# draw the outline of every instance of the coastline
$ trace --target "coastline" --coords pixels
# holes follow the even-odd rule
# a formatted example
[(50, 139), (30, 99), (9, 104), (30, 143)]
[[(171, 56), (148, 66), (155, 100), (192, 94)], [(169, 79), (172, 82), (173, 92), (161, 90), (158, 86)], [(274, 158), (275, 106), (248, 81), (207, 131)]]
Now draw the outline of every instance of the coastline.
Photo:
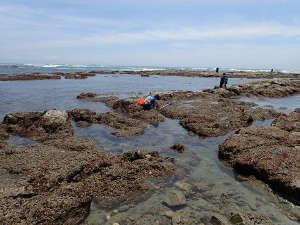
[[(220, 77), (222, 74), (222, 72), (217, 73), (215, 72), (197, 71), (185, 70), (150, 70), (144, 71), (122, 70), (103, 71), (101, 70), (97, 71), (93, 70), (95, 71), (75, 72), (65, 73), (61, 72), (45, 73), (40, 73), (18, 74), (0, 74), (0, 81), (30, 80), (58, 79), (64, 78), (67, 79), (85, 79), (92, 76), (101, 75), (116, 74), (120, 75), (124, 74), (129, 75), (138, 75), (143, 77), (147, 77), (155, 75), (164, 76), (172, 76), (195, 77), (206, 77), (204, 78)], [(261, 79), (284, 78), (300, 79), (300, 74), (296, 73), (270, 72), (248, 72), (239, 71), (235, 72), (227, 72), (226, 74), (231, 78), (238, 78)]]

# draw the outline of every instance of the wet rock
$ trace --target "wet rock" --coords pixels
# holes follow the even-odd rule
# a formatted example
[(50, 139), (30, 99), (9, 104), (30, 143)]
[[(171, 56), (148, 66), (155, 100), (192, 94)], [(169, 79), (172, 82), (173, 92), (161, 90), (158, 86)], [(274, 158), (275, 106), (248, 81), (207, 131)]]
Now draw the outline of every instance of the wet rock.
[(92, 98), (96, 96), (97, 94), (89, 92), (87, 93), (82, 93), (76, 97), (79, 99)]
[(192, 107), (187, 107), (181, 104), (172, 105), (161, 110), (162, 114), (167, 117), (180, 120), (180, 125), (189, 131), (202, 137), (207, 137), (220, 136), (224, 135), (230, 131), (239, 128), (248, 126), (255, 120), (264, 120), (279, 117), (281, 114), (269, 109), (261, 109), (259, 108), (253, 109), (253, 103), (237, 102), (229, 99), (209, 100), (208, 99), (193, 103)]
[(53, 126), (54, 128), (58, 126), (61, 126), (66, 123), (68, 118), (68, 113), (67, 115), (66, 111), (52, 110), (47, 110), (42, 116), (42, 120), (44, 121), (45, 125), (51, 126), (51, 127)]
[(186, 199), (184, 193), (180, 191), (174, 190), (169, 192), (168, 191), (165, 202), (168, 206), (173, 207), (182, 206), (186, 205)]
[(198, 191), (203, 192), (210, 191), (212, 188), (212, 186), (208, 184), (204, 183), (196, 183), (195, 185)]
[(192, 185), (188, 183), (177, 181), (175, 184), (176, 187), (184, 191), (190, 191), (192, 189)]
[(145, 155), (139, 150), (133, 150), (135, 151), (130, 151), (123, 154), (126, 159), (130, 161), (134, 161), (140, 159), (144, 159), (145, 157)]
[(60, 75), (52, 74), (19, 74), (17, 75), (1, 75), (0, 77), (0, 81), (9, 81), (26, 80), (38, 80), (61, 79), (61, 77)]
[(72, 109), (74, 110), (69, 110), (68, 113), (70, 117), (71, 118), (79, 125), (85, 125), (81, 122), (86, 122), (88, 124), (92, 123), (94, 120), (95, 115), (96, 117), (96, 112), (92, 111), (88, 109)]
[(73, 130), (71, 125), (71, 121), (68, 119), (68, 115), (65, 111), (53, 110), (47, 110), (49, 111), (41, 112), (15, 113), (11, 113), (6, 115), (3, 120), (3, 126), (8, 133), (24, 137), (26, 137), (33, 139), (31, 140), (44, 141), (48, 139), (53, 139), (65, 137), (73, 135)]
[(94, 119), (94, 122), (104, 124), (110, 127), (115, 128), (118, 130), (112, 133), (112, 134), (119, 137), (129, 136), (133, 136), (143, 134), (146, 127), (146, 126), (142, 121), (130, 118), (127, 117), (121, 114), (112, 112), (109, 112), (105, 113), (101, 113), (96, 115)]
[(63, 75), (65, 79), (85, 79), (92, 76), (94, 76), (97, 74), (90, 72), (71, 72), (73, 73), (68, 73)]
[(91, 123), (90, 123), (86, 121), (77, 121), (76, 124), (78, 127), (86, 127), (91, 126)]
[(163, 214), (161, 215), (171, 218), (177, 214), (175, 212), (171, 210), (168, 210), (161, 213)]
[(185, 214), (175, 214), (172, 218), (172, 225), (179, 225), (184, 224), (188, 225), (186, 224), (191, 224), (190, 218)]
[(289, 132), (293, 131), (296, 132), (300, 132), (300, 112), (299, 112), (296, 110), (287, 115), (283, 115), (278, 118), (277, 119), (273, 121), (272, 125), (278, 127), (283, 130), (289, 131)]
[(171, 150), (172, 148), (175, 152), (176, 151), (180, 153), (184, 153), (182, 152), (186, 151), (186, 147), (184, 145), (180, 144), (173, 144), (175, 145), (171, 146)]
[(230, 219), (230, 222), (235, 225), (244, 225), (249, 224), (245, 222), (245, 218), (242, 218), (244, 217), (240, 214), (238, 213), (233, 215), (232, 215)]
[(258, 178), (269, 184), (271, 188), (296, 204), (300, 204), (300, 184), (299, 180), (300, 168), (299, 164), (300, 158), (300, 153), (296, 147), (300, 142), (299, 138), (293, 131), (299, 129), (289, 124), (291, 120), (294, 123), (299, 123), (300, 120), (299, 113), (293, 112), (286, 116), (281, 117), (273, 122), (273, 126), (259, 127), (254, 127), (242, 128), (238, 133), (227, 139), (224, 143), (219, 146), (219, 157), (231, 166), (238, 172), (247, 175), (254, 175)]
[(229, 223), (226, 217), (219, 214), (215, 214), (211, 216), (210, 223), (213, 225), (229, 225)]

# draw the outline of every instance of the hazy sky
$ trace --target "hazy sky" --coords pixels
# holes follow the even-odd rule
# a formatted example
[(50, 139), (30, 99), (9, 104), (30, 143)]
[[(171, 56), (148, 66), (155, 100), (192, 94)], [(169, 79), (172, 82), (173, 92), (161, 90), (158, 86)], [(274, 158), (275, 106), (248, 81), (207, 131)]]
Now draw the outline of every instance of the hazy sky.
[(148, 0), (0, 0), (0, 63), (59, 63), (82, 64), (137, 65), (184, 66), (203, 67), (208, 66), (262, 68), (277, 68), (300, 71), (300, 0)]

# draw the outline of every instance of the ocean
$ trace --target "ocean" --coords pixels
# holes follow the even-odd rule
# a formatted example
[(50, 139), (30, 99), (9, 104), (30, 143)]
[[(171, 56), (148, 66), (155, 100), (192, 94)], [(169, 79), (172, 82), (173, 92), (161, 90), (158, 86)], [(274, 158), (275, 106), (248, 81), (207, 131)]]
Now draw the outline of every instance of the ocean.
[[(170, 69), (181, 70), (207, 71), (215, 71), (216, 67), (172, 67), (150, 66), (131, 66), (109, 65), (82, 65), (60, 64), (6, 64), (0, 63), (0, 74), (18, 74), (22, 73), (26, 74), (31, 73), (42, 73), (65, 72), (76, 72), (83, 71), (102, 70), (106, 71), (121, 70), (119, 71), (126, 70), (136, 71), (157, 70), (166, 70)], [(223, 67), (219, 67), (220, 71), (225, 72), (245, 71), (246, 72), (267, 72), (271, 70), (270, 68), (262, 69), (241, 68), (237, 67), (235, 68)], [(274, 71), (283, 72), (296, 72), (294, 71), (290, 71), (278, 69), (274, 69)]]

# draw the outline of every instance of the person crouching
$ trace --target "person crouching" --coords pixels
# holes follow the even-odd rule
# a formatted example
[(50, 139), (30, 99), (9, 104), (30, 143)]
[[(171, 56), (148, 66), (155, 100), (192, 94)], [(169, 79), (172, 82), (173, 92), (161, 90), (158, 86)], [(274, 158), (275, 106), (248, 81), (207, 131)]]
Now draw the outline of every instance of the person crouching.
[(145, 110), (149, 110), (155, 108), (157, 106), (157, 102), (156, 101), (158, 100), (159, 96), (157, 95), (154, 96), (150, 95), (146, 97), (144, 101), (144, 104), (142, 105)]

